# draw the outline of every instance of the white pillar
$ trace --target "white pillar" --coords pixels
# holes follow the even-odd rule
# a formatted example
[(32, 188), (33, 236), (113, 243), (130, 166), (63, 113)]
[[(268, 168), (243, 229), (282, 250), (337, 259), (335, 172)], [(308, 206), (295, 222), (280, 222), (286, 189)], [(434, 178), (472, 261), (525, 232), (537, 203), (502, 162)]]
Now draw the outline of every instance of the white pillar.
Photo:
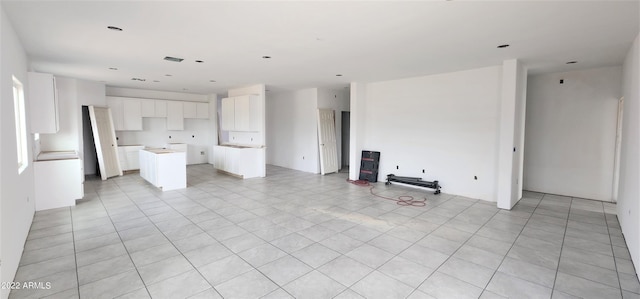
[(349, 179), (355, 180), (359, 179), (360, 160), (361, 156), (360, 154), (363, 149), (363, 143), (365, 132), (365, 125), (366, 111), (365, 107), (366, 101), (366, 84), (362, 83), (352, 82), (350, 88), (350, 139), (349, 162)]
[(511, 209), (522, 196), (522, 177), (524, 134), (525, 111), (526, 107), (526, 89), (527, 71), (517, 59), (503, 61), (502, 86), (502, 90), (500, 110), (500, 131), (498, 145), (498, 165), (497, 204), (498, 208), (507, 209)]

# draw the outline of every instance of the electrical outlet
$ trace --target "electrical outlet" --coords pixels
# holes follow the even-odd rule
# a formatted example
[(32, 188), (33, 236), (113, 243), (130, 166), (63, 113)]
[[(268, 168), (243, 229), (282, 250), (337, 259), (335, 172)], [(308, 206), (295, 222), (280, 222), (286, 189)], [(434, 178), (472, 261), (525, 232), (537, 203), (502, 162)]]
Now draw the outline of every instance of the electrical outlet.
[(305, 158), (305, 156), (302, 156), (303, 161)]
[(205, 153), (206, 152), (202, 151), (201, 150), (200, 155), (205, 155)]
[(424, 168), (422, 171), (423, 175), (425, 172)]
[(399, 166), (397, 164), (396, 169), (399, 169)]
[(479, 178), (476, 176), (474, 176), (474, 180), (477, 180)]

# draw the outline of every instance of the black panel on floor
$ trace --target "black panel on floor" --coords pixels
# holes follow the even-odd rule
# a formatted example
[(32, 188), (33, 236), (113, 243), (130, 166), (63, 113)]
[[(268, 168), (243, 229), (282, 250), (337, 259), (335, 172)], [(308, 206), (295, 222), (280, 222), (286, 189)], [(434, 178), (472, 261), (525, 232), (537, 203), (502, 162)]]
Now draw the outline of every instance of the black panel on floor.
[(359, 180), (366, 180), (370, 182), (377, 182), (378, 176), (378, 171), (380, 156), (380, 152), (372, 151), (362, 151)]

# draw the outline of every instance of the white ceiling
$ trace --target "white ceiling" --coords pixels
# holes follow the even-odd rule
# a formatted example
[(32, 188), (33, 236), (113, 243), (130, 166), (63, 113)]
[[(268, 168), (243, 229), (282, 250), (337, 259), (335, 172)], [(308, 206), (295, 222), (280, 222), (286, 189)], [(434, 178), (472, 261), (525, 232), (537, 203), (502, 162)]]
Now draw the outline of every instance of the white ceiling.
[[(354, 81), (378, 81), (447, 72), (501, 64), (504, 59), (519, 58), (528, 66), (532, 74), (621, 64), (633, 40), (639, 33), (640, 1), (466, 1), (359, 2), (353, 1), (300, 2), (144, 1), (13, 1), (1, 0), (1, 4), (22, 41), (36, 71), (71, 77), (105, 82), (109, 86), (197, 93), (225, 93), (228, 89), (264, 82), (270, 90), (315, 87), (343, 87)], [(163, 61), (165, 55), (185, 58), (181, 63)], [(123, 28), (121, 32), (107, 30), (107, 25)], [(507, 49), (497, 49), (499, 44), (511, 44)], [(146, 82), (132, 81), (132, 77), (145, 78)], [(565, 63), (574, 60), (579, 62), (570, 66)], [(263, 60), (264, 54), (273, 58)]]

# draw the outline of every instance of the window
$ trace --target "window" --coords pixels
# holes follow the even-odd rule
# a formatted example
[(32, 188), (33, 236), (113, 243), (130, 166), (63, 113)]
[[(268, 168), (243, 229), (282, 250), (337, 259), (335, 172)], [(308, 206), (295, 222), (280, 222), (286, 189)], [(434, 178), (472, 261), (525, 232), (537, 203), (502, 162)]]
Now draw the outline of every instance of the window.
[(16, 135), (17, 153), (18, 173), (22, 173), (26, 168), (28, 164), (28, 146), (27, 139), (25, 110), (24, 91), (23, 84), (13, 75), (13, 86), (14, 108), (15, 115)]

